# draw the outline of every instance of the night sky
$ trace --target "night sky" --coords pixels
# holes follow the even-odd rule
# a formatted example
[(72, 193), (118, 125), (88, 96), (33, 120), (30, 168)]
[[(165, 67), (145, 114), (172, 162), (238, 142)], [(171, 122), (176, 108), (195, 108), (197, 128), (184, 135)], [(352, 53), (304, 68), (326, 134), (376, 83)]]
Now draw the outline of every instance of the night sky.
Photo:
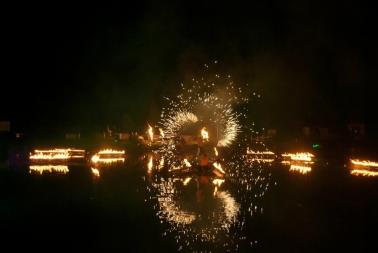
[(351, 121), (364, 122), (368, 131), (377, 131), (378, 126), (377, 113), (378, 106), (376, 95), (378, 60), (378, 45), (374, 37), (377, 31), (377, 18), (367, 1), (293, 1), (206, 1), (138, 1), (115, 1), (111, 3), (80, 5), (72, 5), (65, 2), (48, 5), (36, 3), (9, 8), (10, 19), (5, 22), (5, 76), (9, 76), (3, 81), (0, 120), (10, 120), (12, 131), (55, 131), (68, 132), (103, 131), (108, 124), (122, 129), (122, 122), (128, 121), (137, 130), (145, 128), (147, 123), (156, 124), (156, 118), (164, 104), (164, 96), (173, 97), (180, 92), (180, 85), (194, 76), (199, 77), (204, 64), (218, 61), (226, 75), (232, 73), (237, 83), (242, 86), (248, 83), (250, 88), (260, 94), (261, 98), (256, 105), (256, 120), (285, 131), (311, 125), (335, 127), (344, 126)]

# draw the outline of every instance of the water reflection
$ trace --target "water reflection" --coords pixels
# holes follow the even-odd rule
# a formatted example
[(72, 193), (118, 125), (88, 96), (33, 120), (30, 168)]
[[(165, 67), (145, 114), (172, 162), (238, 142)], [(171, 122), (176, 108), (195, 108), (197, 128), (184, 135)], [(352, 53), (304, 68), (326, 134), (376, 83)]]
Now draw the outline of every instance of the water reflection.
[(254, 228), (254, 216), (263, 214), (263, 206), (260, 200), (268, 190), (270, 178), (270, 174), (266, 170), (267, 165), (261, 162), (246, 160), (244, 156), (235, 155), (229, 160), (222, 159), (222, 169), (227, 175), (219, 178), (215, 173), (209, 176), (209, 180), (204, 183), (194, 171), (181, 171), (181, 173), (164, 173), (163, 169), (159, 169), (161, 158), (151, 154), (147, 156), (146, 163), (148, 174), (146, 178), (151, 200), (156, 200), (152, 207), (160, 221), (160, 225), (163, 229), (162, 236), (177, 243), (177, 250), (187, 252), (194, 252), (206, 249), (213, 252), (234, 251), (241, 247), (245, 249), (250, 248), (258, 241), (251, 235)]
[(51, 173), (55, 172), (65, 174), (69, 172), (68, 166), (66, 165), (30, 165), (29, 168), (29, 173), (37, 173), (42, 175), (44, 173)]
[(295, 165), (297, 164), (291, 164), (289, 170), (292, 171), (298, 172), (302, 174), (306, 174), (310, 172), (311, 171), (311, 167), (299, 164)]

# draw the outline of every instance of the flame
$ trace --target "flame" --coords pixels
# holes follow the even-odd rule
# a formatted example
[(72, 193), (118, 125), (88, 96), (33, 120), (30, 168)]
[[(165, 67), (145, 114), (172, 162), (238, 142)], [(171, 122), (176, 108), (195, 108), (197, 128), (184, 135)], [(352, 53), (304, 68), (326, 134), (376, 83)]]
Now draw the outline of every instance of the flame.
[(159, 128), (160, 134), (162, 137), (163, 139), (165, 137), (164, 132), (162, 128)]
[(208, 141), (209, 137), (208, 132), (207, 132), (205, 127), (203, 127), (201, 131), (201, 135), (202, 135), (204, 141)]
[(149, 125), (148, 124), (149, 128), (148, 131), (151, 142), (153, 141), (153, 134), (152, 127)]
[(357, 158), (356, 160), (352, 159), (351, 158), (351, 162), (355, 165), (358, 165), (366, 167), (378, 167), (378, 163), (376, 162), (367, 161), (363, 160), (365, 161), (359, 161)]
[(215, 155), (216, 156), (218, 156), (218, 152), (216, 148), (217, 147), (214, 147)]
[(148, 165), (148, 170), (150, 171), (151, 170), (153, 165), (152, 157), (151, 155)]
[(219, 163), (213, 163), (213, 166), (217, 169), (224, 174), (225, 174), (225, 171), (224, 171)]
[(281, 155), (284, 157), (289, 157), (294, 161), (302, 161), (311, 163), (313, 162), (312, 160), (314, 156), (310, 153), (306, 152), (299, 152), (297, 153), (286, 153)]
[(123, 162), (125, 158), (124, 157), (125, 152), (124, 150), (120, 150), (104, 149), (105, 150), (101, 150), (96, 154), (92, 156), (91, 160), (95, 163), (99, 162), (109, 164), (115, 162), (119, 162), (119, 161)]
[(97, 163), (99, 161), (100, 157), (97, 155), (93, 155), (91, 159), (93, 161), (91, 162)]
[(186, 185), (190, 182), (191, 178), (192, 177), (188, 177), (183, 181), (183, 185)]
[(188, 162), (186, 158), (185, 157), (184, 162), (186, 166), (187, 167), (191, 167), (192, 165)]
[(32, 161), (42, 161), (61, 160), (67, 160), (73, 158), (84, 158), (84, 156), (85, 150), (67, 149), (53, 149), (49, 150), (35, 150), (33, 156), (31, 153), (29, 157)]

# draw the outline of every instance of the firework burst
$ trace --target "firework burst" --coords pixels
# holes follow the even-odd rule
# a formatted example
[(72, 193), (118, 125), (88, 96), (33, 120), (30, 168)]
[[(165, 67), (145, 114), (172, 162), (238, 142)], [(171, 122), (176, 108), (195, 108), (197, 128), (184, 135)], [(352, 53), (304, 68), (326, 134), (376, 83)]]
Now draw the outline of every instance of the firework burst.
[[(192, 136), (197, 136), (201, 129), (205, 128), (209, 133), (207, 141), (218, 147), (229, 147), (237, 138), (242, 128), (240, 118), (247, 118), (248, 104), (250, 100), (250, 93), (234, 84), (230, 75), (221, 75), (212, 73), (206, 78), (192, 79), (185, 84), (181, 83), (182, 93), (173, 99), (165, 98), (168, 102), (168, 106), (163, 109), (159, 123), (159, 127), (164, 146), (162, 150), (167, 153), (174, 153), (177, 137), (188, 134)], [(242, 86), (248, 89), (248, 84)], [(209, 66), (205, 65), (208, 71)]]

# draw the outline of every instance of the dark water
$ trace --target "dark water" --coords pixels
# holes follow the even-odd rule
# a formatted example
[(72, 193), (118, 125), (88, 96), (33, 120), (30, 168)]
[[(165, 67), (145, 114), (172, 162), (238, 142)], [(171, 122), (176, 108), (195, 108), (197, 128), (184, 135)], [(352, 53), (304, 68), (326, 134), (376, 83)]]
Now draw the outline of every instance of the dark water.
[(313, 165), (310, 172), (303, 174), (279, 163), (257, 163), (253, 164), (237, 161), (227, 169), (228, 177), (216, 187), (210, 183), (202, 188), (206, 198), (204, 202), (197, 202), (196, 194), (197, 188), (196, 176), (189, 174), (178, 176), (160, 173), (156, 169), (156, 159), (152, 168), (148, 167), (151, 156), (146, 154), (140, 157), (130, 157), (122, 164), (96, 167), (98, 174), (88, 165), (33, 167), (27, 164), (15, 165), (0, 171), (1, 236), (2, 246), (14, 250), (24, 249), (43, 252), (65, 251), (74, 252), (328, 252), (371, 252), (376, 248), (378, 217), (378, 177), (352, 176), (346, 166)]

